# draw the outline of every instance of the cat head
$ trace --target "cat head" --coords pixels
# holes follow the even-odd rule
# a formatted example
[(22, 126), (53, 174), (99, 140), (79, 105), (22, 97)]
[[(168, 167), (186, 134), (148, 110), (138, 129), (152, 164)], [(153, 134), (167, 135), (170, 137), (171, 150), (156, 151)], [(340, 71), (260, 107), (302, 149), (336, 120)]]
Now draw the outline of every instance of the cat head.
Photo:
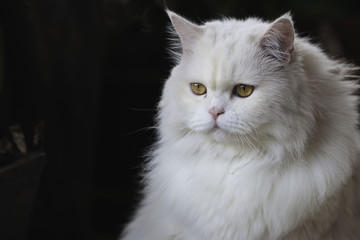
[(172, 12), (168, 11), (175, 34), (181, 41), (176, 41), (179, 51), (175, 53), (176, 65), (165, 85), (161, 102), (160, 122), (168, 128), (162, 133), (174, 137), (180, 137), (185, 135), (204, 136), (212, 141), (225, 142), (233, 142), (252, 139), (258, 139), (254, 142), (278, 139), (286, 140), (290, 135), (297, 134), (295, 126), (302, 119), (294, 120), (299, 114), (306, 114), (307, 110), (303, 113), (299, 113), (300, 105), (305, 103), (301, 99), (307, 97), (300, 91), (303, 86), (299, 79), (303, 78), (298, 56), (295, 47), (295, 33), (291, 16), (286, 14), (270, 23), (253, 18), (242, 21), (230, 19), (211, 21), (201, 25), (195, 24)]

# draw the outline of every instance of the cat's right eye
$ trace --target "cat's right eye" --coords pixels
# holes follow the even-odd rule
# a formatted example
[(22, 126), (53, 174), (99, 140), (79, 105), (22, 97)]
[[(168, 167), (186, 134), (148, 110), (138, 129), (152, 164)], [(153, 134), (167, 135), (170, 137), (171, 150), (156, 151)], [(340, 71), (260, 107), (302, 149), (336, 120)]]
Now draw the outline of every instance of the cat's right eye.
[(240, 84), (235, 86), (233, 91), (236, 96), (243, 98), (249, 97), (252, 93), (254, 89), (254, 86), (245, 84)]
[(207, 90), (205, 86), (206, 85), (204, 85), (200, 83), (192, 83), (190, 84), (192, 92), (197, 95), (202, 95), (206, 94)]

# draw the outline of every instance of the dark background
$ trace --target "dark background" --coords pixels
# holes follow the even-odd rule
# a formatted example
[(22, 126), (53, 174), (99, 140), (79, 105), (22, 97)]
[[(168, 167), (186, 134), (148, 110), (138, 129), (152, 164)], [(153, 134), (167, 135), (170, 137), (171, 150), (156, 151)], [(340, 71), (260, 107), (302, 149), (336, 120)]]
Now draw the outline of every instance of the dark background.
[[(28, 233), (28, 240), (83, 240), (105, 240), (116, 239), (134, 207), (142, 159), (146, 149), (153, 141), (154, 131), (146, 128), (153, 125), (156, 104), (160, 96), (162, 84), (169, 74), (171, 63), (166, 51), (167, 41), (166, 27), (169, 23), (162, 0), (12, 0), (0, 2), (0, 128), (2, 132), (11, 123), (43, 120), (46, 124), (45, 150), (47, 154), (47, 162), (43, 173), (35, 202)], [(309, 36), (334, 57), (346, 58), (351, 62), (360, 65), (360, 18), (356, 1), (314, 0), (243, 1), (237, 0), (208, 1), (202, 0), (168, 0), (166, 4), (171, 9), (197, 22), (224, 16), (241, 18), (256, 16), (271, 20), (291, 10), (296, 27), (300, 36)]]

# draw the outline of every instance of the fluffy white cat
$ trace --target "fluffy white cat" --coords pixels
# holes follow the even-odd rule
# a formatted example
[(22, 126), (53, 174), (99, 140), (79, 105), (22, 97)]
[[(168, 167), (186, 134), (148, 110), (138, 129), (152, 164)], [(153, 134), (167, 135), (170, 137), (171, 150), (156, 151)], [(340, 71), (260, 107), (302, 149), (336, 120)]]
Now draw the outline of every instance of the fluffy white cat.
[(270, 23), (252, 17), (243, 21), (228, 19), (207, 22), (199, 26), (172, 12), (168, 11), (181, 51), (174, 53), (177, 61), (164, 87), (158, 117), (158, 139), (150, 155), (144, 177), (143, 199), (131, 222), (127, 225), (121, 238), (125, 240), (207, 240), (234, 239), (238, 240), (283, 239), (327, 239), (341, 240), (360, 239), (360, 202), (358, 169), (360, 147), (357, 106), (358, 98), (354, 93), (358, 89), (354, 67), (331, 59), (307, 40), (296, 36), (291, 17), (288, 13)]

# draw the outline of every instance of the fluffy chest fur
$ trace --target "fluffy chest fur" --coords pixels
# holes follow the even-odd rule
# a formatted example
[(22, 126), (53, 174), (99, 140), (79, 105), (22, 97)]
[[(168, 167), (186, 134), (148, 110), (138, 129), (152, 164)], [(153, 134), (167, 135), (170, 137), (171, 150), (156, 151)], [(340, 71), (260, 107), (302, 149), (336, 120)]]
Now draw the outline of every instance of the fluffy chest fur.
[[(340, 209), (333, 209), (331, 205), (336, 205), (346, 211), (344, 204), (350, 204), (341, 198), (343, 183), (339, 180), (339, 176), (344, 175), (343, 182), (350, 182), (340, 170), (331, 172), (323, 166), (301, 164), (285, 168), (268, 164), (269, 160), (265, 154), (242, 154), (234, 148), (208, 147), (192, 155), (184, 154), (184, 147), (173, 145), (159, 155), (157, 164), (152, 173), (152, 180), (148, 190), (152, 200), (159, 204), (177, 226), (179, 239), (309, 239), (319, 239), (325, 235), (340, 213), (334, 213)], [(315, 157), (322, 158), (329, 165), (333, 164), (327, 155)], [(354, 198), (351, 193), (347, 198)], [(316, 232), (312, 229), (316, 224)], [(296, 232), (296, 236), (291, 235)]]
[[(278, 204), (274, 204), (274, 185), (279, 180), (276, 173), (266, 170), (260, 166), (255, 166), (252, 160), (259, 160), (260, 156), (250, 155), (241, 155), (232, 149), (215, 149), (199, 152), (190, 156), (179, 153), (174, 156), (174, 149), (169, 149), (171, 156), (165, 154), (160, 157), (171, 161), (165, 161), (156, 168), (154, 174), (159, 173), (159, 180), (165, 184), (156, 197), (163, 206), (167, 207), (169, 212), (179, 213), (172, 216), (182, 229), (179, 234), (186, 239), (247, 239), (251, 237), (257, 239), (268, 235), (268, 228), (283, 217), (277, 215), (285, 213), (278, 211)], [(158, 183), (154, 183), (154, 190)], [(268, 219), (269, 215), (274, 217)]]

